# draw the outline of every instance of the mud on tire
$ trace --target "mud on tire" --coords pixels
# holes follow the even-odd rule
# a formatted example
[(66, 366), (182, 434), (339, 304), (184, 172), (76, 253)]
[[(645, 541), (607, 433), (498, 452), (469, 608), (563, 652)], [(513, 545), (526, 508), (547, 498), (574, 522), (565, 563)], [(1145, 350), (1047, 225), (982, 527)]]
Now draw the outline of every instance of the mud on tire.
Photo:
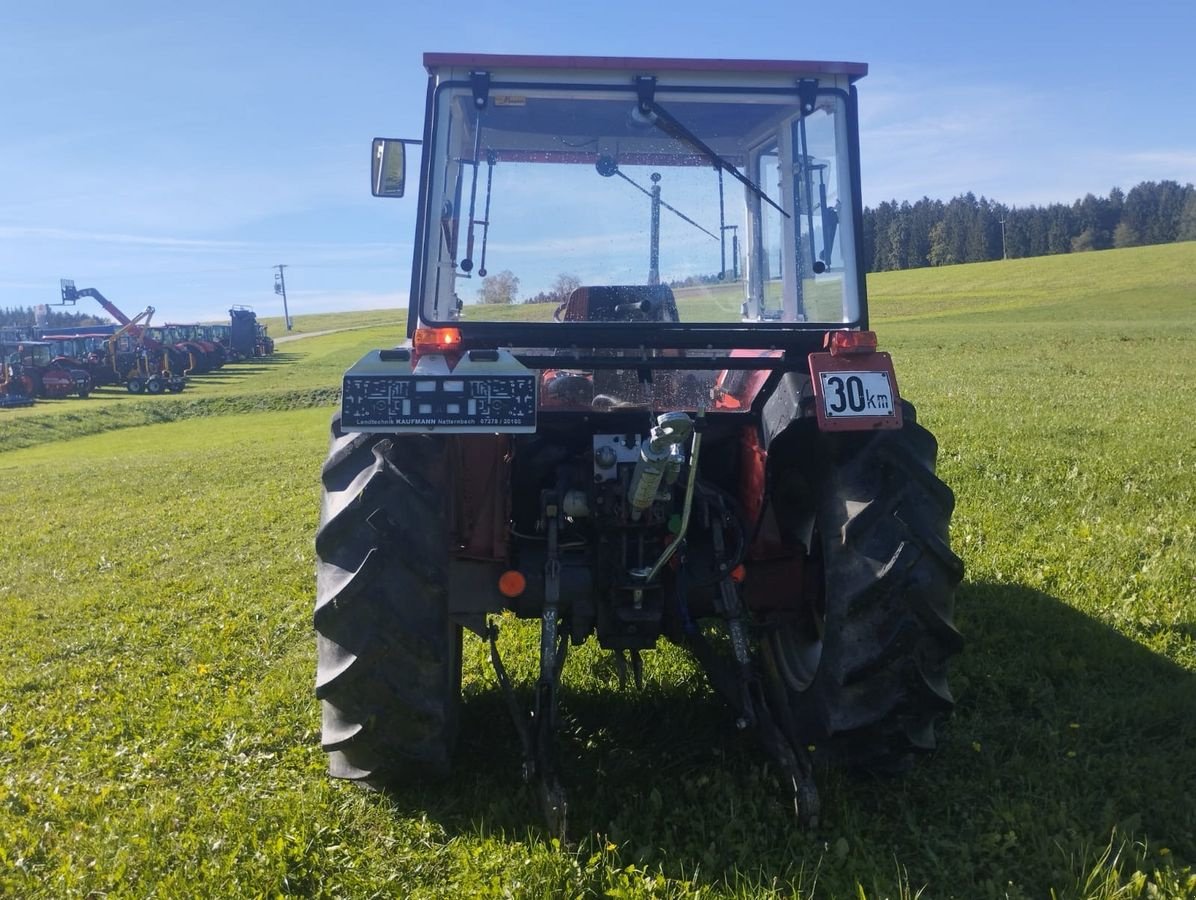
[(324, 489), (317, 538), (317, 594), (314, 618), (318, 657), (316, 692), (322, 707), (322, 746), (329, 755), (330, 774), (382, 787), (410, 779), (447, 774), (456, 737), (461, 673), (461, 631), (447, 615), (447, 573), (450, 551), (445, 503), (449, 493), (449, 467), (443, 439), (425, 435), (392, 436), (342, 433), (339, 412), (332, 422), (332, 444), (321, 475)]
[(963, 574), (963, 564), (948, 546), (948, 527), (954, 504), (954, 493), (934, 475), (937, 441), (915, 421), (913, 407), (906, 405), (903, 429), (862, 435), (819, 436), (821, 471), (802, 488), (815, 505), (814, 534), (811, 562), (823, 572), (823, 595), (812, 615), (772, 624), (761, 639), (762, 662), (776, 674), (800, 734), (814, 743), (821, 756), (843, 764), (878, 770), (904, 769), (913, 754), (935, 749), (935, 723), (954, 706), (947, 682), (947, 660), (959, 651), (963, 642), (953, 623), (954, 591)]

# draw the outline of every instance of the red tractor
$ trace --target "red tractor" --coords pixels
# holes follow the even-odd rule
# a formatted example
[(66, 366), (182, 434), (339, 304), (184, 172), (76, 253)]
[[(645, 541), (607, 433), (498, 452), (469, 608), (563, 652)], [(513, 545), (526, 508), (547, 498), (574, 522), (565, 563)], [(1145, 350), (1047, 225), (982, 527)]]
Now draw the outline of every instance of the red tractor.
[(145, 327), (142, 337), (143, 346), (164, 357), (168, 366), (183, 375), (203, 374), (211, 371), (215, 365), (215, 357), (213, 353), (188, 336), (184, 326), (174, 325)]
[(184, 326), (192, 340), (196, 341), (209, 355), (212, 362), (212, 369), (220, 369), (228, 360), (227, 352), (219, 338), (217, 326), (210, 324), (193, 324)]
[(157, 329), (150, 329), (150, 335), (171, 346), (184, 355), (187, 365), (184, 374), (204, 374), (217, 370), (223, 366), (227, 358), (224, 348), (217, 342), (211, 339), (210, 326), (195, 324), (168, 324), (160, 328), (161, 337), (157, 335)]
[[(323, 474), (315, 618), (324, 746), (332, 775), (382, 786), (448, 772), (458, 731), (463, 631), (486, 642), (523, 751), (523, 775), (536, 783), (550, 827), (563, 834), (568, 806), (554, 751), (567, 648), (593, 638), (638, 682), (642, 655), (664, 638), (690, 650), (740, 729), (753, 734), (780, 768), (802, 821), (818, 819), (815, 760), (889, 773), (935, 747), (935, 725), (953, 706), (946, 670), (962, 641), (953, 623), (954, 592), (963, 570), (947, 539), (954, 494), (935, 474), (936, 441), (898, 390), (894, 364), (869, 327), (863, 254), (856, 83), (867, 67), (853, 63), (502, 56), (431, 54), (423, 141), (375, 140), (372, 177), (375, 196), (401, 197), (407, 186), (406, 151), (418, 143), (417, 212), (407, 345), (372, 351), (346, 373)], [(495, 642), (503, 613), (539, 621), (538, 667), (530, 709), (522, 709)]]
[(0, 391), (9, 396), (22, 396), (32, 398), (61, 399), (74, 394), (81, 398), (89, 397), (92, 387), (91, 377), (85, 369), (70, 366), (55, 358), (52, 345), (44, 341), (22, 341), (5, 356), (0, 384)]
[(220, 348), (225, 361), (238, 361), (242, 358), (233, 348), (231, 342), (232, 329), (230, 324), (209, 324), (205, 326), (207, 336)]
[(79, 334), (77, 335), (44, 335), (43, 339), (50, 343), (53, 363), (71, 369), (81, 369), (87, 372), (90, 377), (93, 388), (105, 385), (116, 383), (117, 379), (109, 359), (108, 343), (113, 336), (109, 334)]

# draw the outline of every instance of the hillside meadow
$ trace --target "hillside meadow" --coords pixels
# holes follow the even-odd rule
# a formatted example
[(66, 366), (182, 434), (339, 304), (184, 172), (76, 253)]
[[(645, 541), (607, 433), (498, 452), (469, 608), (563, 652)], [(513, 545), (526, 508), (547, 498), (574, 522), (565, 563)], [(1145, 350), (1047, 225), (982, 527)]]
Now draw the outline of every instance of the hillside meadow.
[[(320, 469), (341, 372), (368, 349), (401, 340), (403, 316), (393, 311), (299, 324), (308, 330), (357, 329), (284, 343), (276, 357), (228, 366), (171, 397), (134, 397), (114, 391), (0, 413), (0, 645), (0, 895), (27, 897), (600, 897), (1089, 898), (1196, 897), (1196, 365), (1196, 243), (882, 274), (869, 279), (873, 325), (895, 359), (900, 387), (940, 442), (940, 473), (958, 496), (951, 540), (968, 567), (956, 615), (968, 643), (953, 672), (957, 711), (942, 731), (939, 752), (896, 781), (821, 772), (824, 820), (814, 832), (798, 831), (774, 770), (754, 743), (740, 735), (685, 653), (665, 646), (646, 658), (644, 690), (620, 689), (611, 662), (591, 643), (570, 656), (564, 679), (562, 748), (576, 843), (561, 846), (544, 835), (532, 795), (519, 781), (519, 747), (482, 644), (467, 636), (459, 770), (451, 781), (384, 796), (327, 780), (320, 746), (311, 609)], [(509, 621), (500, 642), (514, 677), (526, 691), (535, 670), (534, 627)]]

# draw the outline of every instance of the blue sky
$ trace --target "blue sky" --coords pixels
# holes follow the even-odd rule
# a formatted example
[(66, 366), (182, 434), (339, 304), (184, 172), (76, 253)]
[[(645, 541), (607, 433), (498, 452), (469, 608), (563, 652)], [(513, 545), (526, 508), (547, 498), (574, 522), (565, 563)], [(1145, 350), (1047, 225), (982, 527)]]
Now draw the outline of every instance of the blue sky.
[(61, 276), (98, 289), (129, 313), (154, 304), (162, 320), (220, 318), (231, 304), (249, 304), (265, 315), (281, 313), (270, 267), (286, 262), (291, 313), (406, 305), (414, 201), (378, 201), (368, 194), (368, 152), (373, 135), (418, 137), (423, 113), (423, 51), (834, 59), (868, 62), (872, 72), (860, 84), (864, 200), (946, 198), (970, 190), (1011, 204), (1049, 203), (1163, 178), (1196, 183), (1196, 3), (1187, 0), (967, 3), (628, 2), (416, 3), (14, 3), (0, 15), (0, 307), (56, 300)]

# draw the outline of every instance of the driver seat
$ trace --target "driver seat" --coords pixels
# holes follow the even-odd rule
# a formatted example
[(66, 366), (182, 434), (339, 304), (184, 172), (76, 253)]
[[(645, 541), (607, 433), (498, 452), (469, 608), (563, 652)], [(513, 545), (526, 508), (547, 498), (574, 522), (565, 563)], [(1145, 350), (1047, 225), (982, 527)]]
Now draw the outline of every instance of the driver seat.
[(669, 285), (582, 286), (572, 292), (561, 308), (559, 318), (565, 322), (680, 322), (674, 295)]

